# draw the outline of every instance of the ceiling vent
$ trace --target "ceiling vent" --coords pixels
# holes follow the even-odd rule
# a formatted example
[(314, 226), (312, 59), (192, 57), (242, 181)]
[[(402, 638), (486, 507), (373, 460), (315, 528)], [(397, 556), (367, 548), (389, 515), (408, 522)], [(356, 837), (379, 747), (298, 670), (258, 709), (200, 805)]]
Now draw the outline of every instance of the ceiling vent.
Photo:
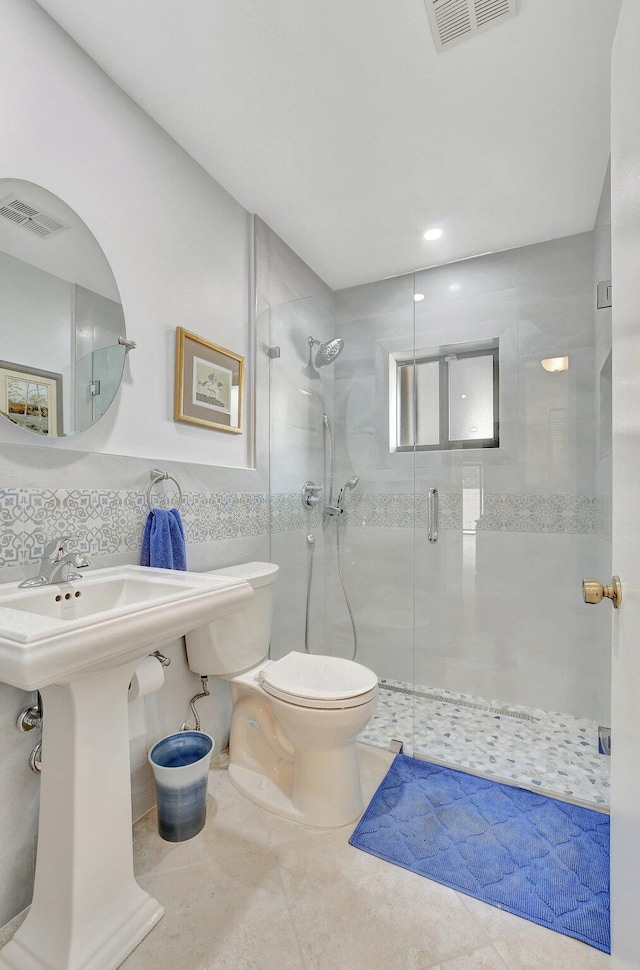
[(441, 52), (516, 15), (516, 0), (425, 0), (437, 52)]
[(39, 208), (32, 205), (14, 193), (0, 200), (0, 216), (20, 226), (34, 235), (45, 239), (70, 227)]

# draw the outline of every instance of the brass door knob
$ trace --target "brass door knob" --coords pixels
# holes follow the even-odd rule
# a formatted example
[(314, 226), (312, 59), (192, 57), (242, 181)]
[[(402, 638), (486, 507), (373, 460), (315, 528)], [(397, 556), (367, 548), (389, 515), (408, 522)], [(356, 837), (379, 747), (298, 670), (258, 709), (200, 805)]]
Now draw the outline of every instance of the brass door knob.
[(604, 586), (596, 580), (592, 579), (585, 579), (582, 584), (583, 588), (583, 595), (585, 603), (594, 605), (599, 603), (605, 598), (610, 599), (615, 610), (620, 607), (622, 600), (622, 588), (619, 576), (613, 576), (610, 586)]

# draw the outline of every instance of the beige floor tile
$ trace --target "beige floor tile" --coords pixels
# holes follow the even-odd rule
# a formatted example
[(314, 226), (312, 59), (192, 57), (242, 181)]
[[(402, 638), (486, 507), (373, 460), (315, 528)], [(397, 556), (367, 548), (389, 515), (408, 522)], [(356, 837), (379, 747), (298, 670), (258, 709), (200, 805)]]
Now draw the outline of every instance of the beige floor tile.
[[(235, 791), (225, 771), (213, 771), (210, 778), (207, 825), (201, 834), (185, 844), (164, 843), (157, 834), (155, 811), (136, 824), (134, 831), (135, 870), (141, 884), (166, 907), (165, 917), (122, 966), (127, 970), (316, 970), (582, 970), (611, 970), (611, 959), (597, 951), (364, 853), (347, 844), (356, 823), (333, 830), (311, 829), (269, 814)], [(389, 752), (360, 745), (361, 775), (366, 806), (394, 758)], [(1, 945), (19, 925), (20, 917), (2, 931)]]
[(182, 843), (165, 842), (158, 836), (156, 810), (154, 809), (134, 825), (134, 869), (137, 876), (180, 868), (201, 862), (203, 858), (218, 859), (268, 848), (270, 841), (267, 814), (231, 789), (226, 772), (222, 784), (216, 787), (215, 794), (207, 798), (207, 818), (204, 830), (192, 839)]
[(313, 841), (277, 846), (273, 851), (278, 861), (294, 924), (308, 970), (417, 970), (484, 944), (487, 940), (474, 917), (463, 907), (452, 890), (348, 846), (343, 834), (330, 833)]
[(164, 918), (121, 966), (126, 970), (263, 970), (270, 968), (281, 970), (305, 970), (274, 859), (268, 848), (176, 870), (158, 872), (140, 878), (140, 884), (164, 905), (166, 910)]
[(474, 950), (451, 960), (424, 968), (424, 970), (508, 970), (501, 956), (493, 946), (489, 945)]
[(496, 941), (494, 945), (511, 970), (588, 970), (611, 970), (612, 964), (611, 957), (574, 939), (561, 935), (534, 924), (529, 924), (528, 928), (521, 933)]
[(532, 926), (531, 922), (523, 918), (504, 911), (494, 906), (470, 896), (460, 893), (459, 895), (463, 905), (472, 913), (481, 926), (488, 937), (493, 940), (524, 932)]

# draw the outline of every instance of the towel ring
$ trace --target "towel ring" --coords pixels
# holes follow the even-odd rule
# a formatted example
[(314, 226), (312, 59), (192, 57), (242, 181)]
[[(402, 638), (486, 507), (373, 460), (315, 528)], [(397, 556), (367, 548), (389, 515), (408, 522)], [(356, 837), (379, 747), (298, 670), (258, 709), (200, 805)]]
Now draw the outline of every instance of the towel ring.
[(174, 483), (178, 492), (178, 501), (177, 506), (179, 510), (183, 500), (182, 490), (177, 480), (166, 472), (154, 468), (150, 473), (151, 481), (146, 492), (146, 499), (149, 510), (152, 514), (156, 509), (152, 503), (152, 488), (161, 481), (167, 480)]

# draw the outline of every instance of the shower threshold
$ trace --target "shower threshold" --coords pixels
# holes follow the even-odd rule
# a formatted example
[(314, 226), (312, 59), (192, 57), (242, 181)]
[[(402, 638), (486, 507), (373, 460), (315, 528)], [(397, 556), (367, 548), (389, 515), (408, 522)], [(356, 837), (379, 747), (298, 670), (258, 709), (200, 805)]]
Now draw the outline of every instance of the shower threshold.
[(609, 778), (610, 759), (598, 752), (598, 723), (588, 719), (516, 705), (504, 705), (497, 701), (449, 691), (390, 680), (381, 680), (377, 712), (359, 737), (360, 742), (388, 749), (392, 739), (403, 741), (405, 753), (436, 763), (455, 767), (569, 801), (608, 811), (610, 784)]

